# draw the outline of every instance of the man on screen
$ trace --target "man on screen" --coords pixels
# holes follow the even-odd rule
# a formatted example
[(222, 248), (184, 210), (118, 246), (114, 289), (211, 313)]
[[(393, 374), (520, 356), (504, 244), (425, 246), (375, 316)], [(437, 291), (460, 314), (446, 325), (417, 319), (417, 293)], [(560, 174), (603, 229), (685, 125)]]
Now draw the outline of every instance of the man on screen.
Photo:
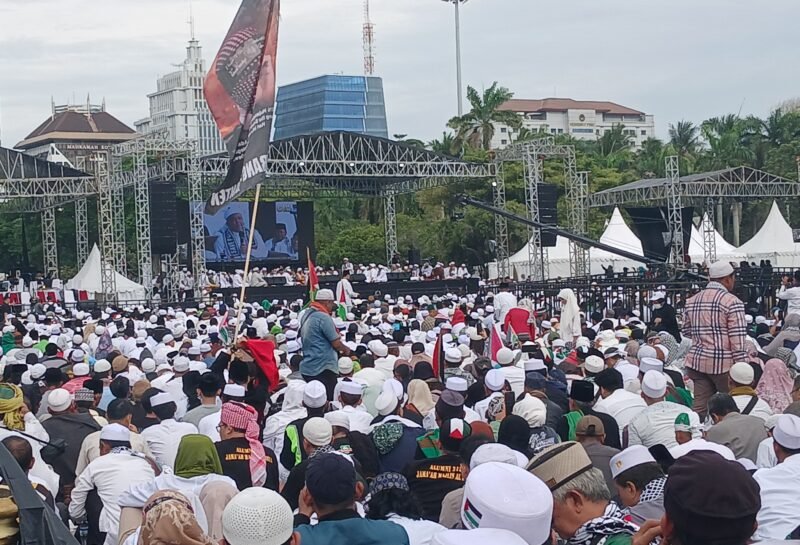
[(292, 244), (291, 240), (287, 235), (287, 228), (285, 224), (281, 223), (277, 223), (275, 227), (275, 232), (273, 237), (266, 242), (266, 247), (268, 254), (273, 253), (284, 254), (288, 256), (296, 257), (296, 253), (292, 248)]
[[(214, 246), (214, 251), (218, 261), (244, 261), (246, 257), (250, 229), (246, 227), (242, 214), (228, 206), (224, 212), (225, 224), (218, 233)], [(266, 245), (257, 229), (254, 234), (251, 258), (256, 259), (267, 257)]]

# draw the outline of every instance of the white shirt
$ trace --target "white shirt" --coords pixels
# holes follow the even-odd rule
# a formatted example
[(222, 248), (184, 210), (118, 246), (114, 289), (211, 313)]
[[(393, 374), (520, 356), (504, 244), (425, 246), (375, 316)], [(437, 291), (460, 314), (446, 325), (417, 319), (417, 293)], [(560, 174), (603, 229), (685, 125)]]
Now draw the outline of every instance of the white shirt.
[(800, 525), (800, 495), (798, 491), (800, 487), (800, 455), (793, 455), (772, 468), (761, 469), (755, 472), (754, 477), (761, 489), (761, 509), (757, 516), (758, 527), (753, 538), (756, 542), (769, 539), (784, 540), (796, 528)]
[(85, 514), (85, 503), (88, 493), (95, 487), (103, 505), (98, 524), (99, 530), (107, 533), (105, 545), (116, 545), (121, 508), (118, 502), (121, 495), (132, 486), (141, 483), (152, 480), (155, 476), (152, 468), (146, 460), (127, 453), (109, 453), (92, 461), (78, 477), (72, 492), (69, 508), (70, 517), (79, 518)]
[(775, 467), (778, 463), (778, 461), (773, 448), (774, 441), (772, 437), (768, 437), (760, 443), (758, 447), (756, 464), (759, 469)]
[(343, 302), (344, 305), (349, 309), (352, 305), (352, 298), (355, 294), (355, 293), (349, 280), (343, 278), (337, 283), (335, 296), (337, 303)]
[(505, 321), (505, 317), (509, 310), (517, 306), (517, 297), (513, 294), (509, 292), (500, 292), (494, 296), (494, 313), (498, 322), (502, 324)]
[[(758, 399), (754, 407), (748, 414), (751, 416), (757, 417), (765, 421), (774, 414), (771, 408), (763, 399)], [(732, 397), (738, 408), (740, 413), (744, 414), (743, 411), (751, 400), (753, 396), (745, 395), (737, 395)]]
[(780, 299), (787, 301), (787, 309), (786, 314), (800, 314), (800, 287), (787, 288), (783, 285), (780, 291), (775, 295)]
[(508, 366), (501, 366), (499, 369), (503, 374), (514, 392), (515, 398), (521, 395), (524, 391), (525, 375), (525, 370), (515, 365), (510, 365)]
[(159, 464), (173, 467), (180, 442), (183, 436), (198, 433), (197, 429), (194, 425), (184, 422), (178, 422), (173, 419), (162, 420), (159, 424), (146, 428), (141, 435), (146, 441), (155, 459)]
[(644, 400), (638, 395), (627, 391), (623, 389), (618, 389), (606, 398), (602, 398), (596, 402), (594, 409), (599, 412), (603, 412), (615, 418), (618, 424), (621, 435), (626, 426), (646, 407)]
[(695, 438), (683, 444), (675, 446), (669, 449), (670, 453), (675, 460), (691, 452), (699, 450), (707, 450), (716, 452), (728, 460), (735, 461), (735, 456), (731, 450), (726, 446), (711, 442), (701, 438)]
[(628, 445), (643, 445), (648, 448), (657, 444), (662, 444), (668, 448), (679, 446), (675, 437), (674, 424), (678, 415), (691, 412), (686, 406), (667, 401), (662, 401), (647, 407), (633, 418), (628, 427)]
[(435, 522), (424, 520), (416, 520), (407, 518), (394, 514), (390, 514), (386, 519), (404, 528), (408, 536), (410, 545), (429, 545), (432, 541), (434, 536), (443, 531), (448, 530), (443, 526)]
[[(82, 443), (76, 465), (75, 474), (79, 476), (89, 464), (100, 456), (100, 437), (101, 431), (96, 431), (85, 437)], [(130, 437), (130, 442), (132, 450), (139, 452), (151, 457), (153, 456), (144, 438), (138, 433), (131, 432)]]
[(214, 442), (219, 442), (221, 439), (218, 429), (217, 429), (221, 421), (221, 411), (217, 411), (202, 418), (198, 424), (198, 429), (199, 433), (208, 437)]

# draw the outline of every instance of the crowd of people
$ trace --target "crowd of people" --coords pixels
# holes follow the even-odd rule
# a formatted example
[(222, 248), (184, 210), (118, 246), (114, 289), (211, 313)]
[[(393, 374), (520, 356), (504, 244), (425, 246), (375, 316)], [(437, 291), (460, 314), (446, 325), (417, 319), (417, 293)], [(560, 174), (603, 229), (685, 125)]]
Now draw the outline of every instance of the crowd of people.
[[(88, 313), (47, 304), (29, 312), (3, 313), (0, 401), (0, 439), (45, 506), (86, 545), (229, 544), (353, 544), (468, 545), (472, 543), (606, 545), (665, 543), (739, 545), (753, 541), (782, 540), (800, 536), (800, 383), (797, 376), (800, 316), (790, 307), (769, 316), (752, 314), (734, 294), (735, 273), (728, 263), (711, 264), (708, 283), (676, 310), (666, 292), (651, 293), (647, 313), (618, 306), (590, 312), (570, 288), (558, 293), (557, 311), (518, 297), (503, 283), (490, 294), (349, 298), (343, 311), (333, 290), (319, 289), (313, 301), (266, 301), (229, 308), (223, 302), (168, 308), (112, 307)], [(0, 483), (0, 540), (17, 543), (21, 516), (11, 481)]]

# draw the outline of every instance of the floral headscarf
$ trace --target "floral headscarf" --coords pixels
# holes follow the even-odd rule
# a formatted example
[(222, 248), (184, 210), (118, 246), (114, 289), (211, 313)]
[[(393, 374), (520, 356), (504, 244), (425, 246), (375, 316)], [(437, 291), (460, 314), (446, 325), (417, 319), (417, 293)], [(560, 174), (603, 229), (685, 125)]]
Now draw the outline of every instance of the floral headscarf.
[(212, 541), (201, 529), (195, 517), (190, 501), (182, 494), (173, 490), (163, 490), (155, 493), (148, 499), (143, 508), (143, 515), (144, 519), (140, 533), (138, 545), (214, 545)]

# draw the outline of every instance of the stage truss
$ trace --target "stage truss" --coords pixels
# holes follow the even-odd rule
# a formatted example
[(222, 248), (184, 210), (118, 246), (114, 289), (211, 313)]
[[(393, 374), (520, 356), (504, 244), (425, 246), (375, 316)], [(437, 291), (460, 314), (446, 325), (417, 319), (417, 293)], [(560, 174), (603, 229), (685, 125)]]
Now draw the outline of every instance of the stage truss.
[(669, 225), (672, 242), (670, 256), (673, 263), (682, 265), (684, 257), (683, 237), (676, 235), (683, 230), (681, 209), (685, 206), (694, 206), (704, 211), (702, 228), (704, 245), (704, 257), (707, 263), (717, 260), (714, 225), (715, 207), (725, 201), (733, 202), (749, 199), (771, 198), (780, 199), (800, 197), (800, 182), (744, 166), (703, 173), (681, 176), (678, 171), (678, 159), (676, 155), (665, 158), (667, 177), (641, 180), (592, 194), (586, 201), (588, 207), (620, 207), (636, 205), (667, 206)]
[[(543, 160), (550, 158), (563, 159), (566, 196), (569, 203), (569, 227), (575, 234), (586, 234), (586, 197), (588, 193), (588, 173), (577, 172), (574, 146), (556, 144), (554, 138), (549, 136), (512, 145), (496, 152), (495, 161), (500, 167), (494, 185), (494, 206), (505, 209), (505, 189), (501, 165), (505, 162), (522, 162), (525, 185), (526, 208), (529, 220), (540, 222), (538, 185), (544, 183)], [(544, 280), (548, 271), (547, 252), (542, 246), (540, 229), (528, 226), (529, 278), (537, 280)], [(509, 256), (506, 218), (495, 216), (498, 273), (501, 278), (509, 276), (508, 263)], [(588, 248), (570, 240), (570, 267), (572, 276), (584, 276), (589, 274)]]

